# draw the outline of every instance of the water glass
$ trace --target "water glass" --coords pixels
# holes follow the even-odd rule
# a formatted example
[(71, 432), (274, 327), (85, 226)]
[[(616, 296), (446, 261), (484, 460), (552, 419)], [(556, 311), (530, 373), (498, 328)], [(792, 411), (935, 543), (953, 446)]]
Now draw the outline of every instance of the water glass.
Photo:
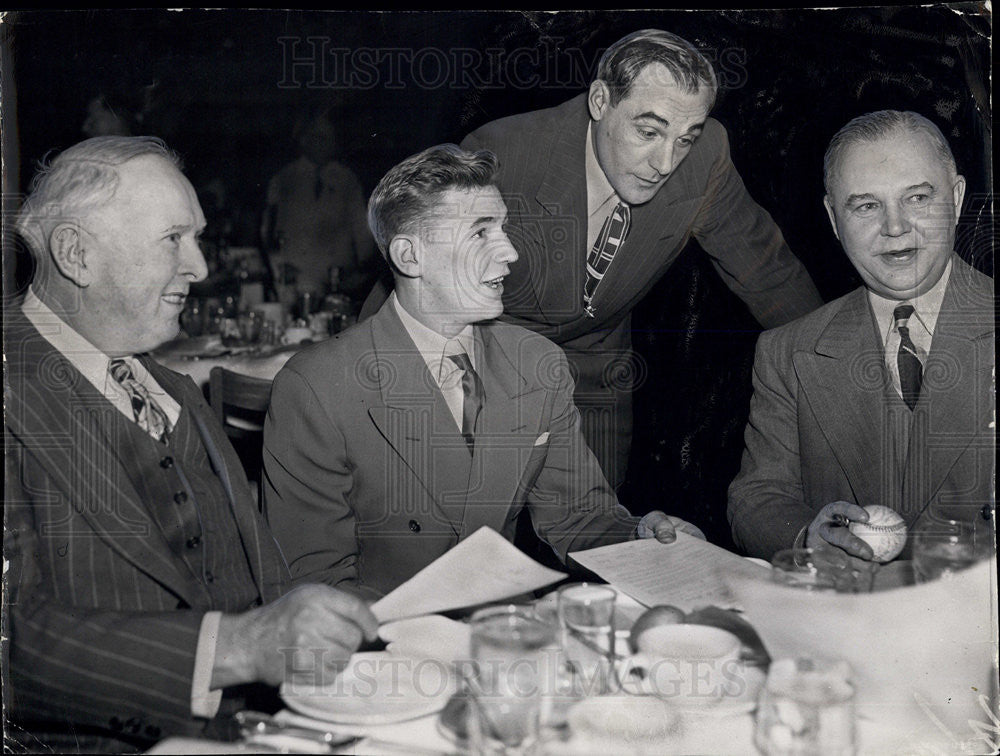
[(479, 754), (500, 753), (528, 753), (538, 745), (540, 704), (543, 692), (551, 686), (552, 653), (556, 642), (555, 628), (538, 618), (530, 606), (506, 605), (479, 610), (471, 617), (471, 648), (474, 667), (465, 677), (469, 693), (469, 738), (472, 751)]
[(258, 342), (260, 338), (262, 325), (262, 319), (259, 312), (254, 311), (250, 311), (241, 314), (238, 319), (240, 337), (243, 342), (249, 344), (254, 344)]
[(851, 681), (851, 671), (846, 662), (811, 658), (786, 658), (773, 661), (759, 702), (756, 719), (755, 743), (760, 752), (769, 756), (850, 756), (855, 753), (854, 687)]
[(871, 592), (878, 564), (852, 557), (834, 548), (822, 549), (801, 548), (778, 551), (773, 557), (771, 576), (773, 582), (812, 592), (862, 593)]
[(605, 694), (614, 688), (613, 662), (615, 646), (614, 614), (616, 594), (615, 589), (607, 585), (584, 583), (564, 585), (558, 592), (558, 614), (564, 673), (570, 676), (572, 682), (571, 695), (576, 698)]
[(990, 521), (983, 519), (932, 521), (914, 534), (913, 547), (913, 566), (915, 582), (923, 583), (938, 579), (948, 579), (956, 573), (991, 555), (995, 547), (992, 525)]

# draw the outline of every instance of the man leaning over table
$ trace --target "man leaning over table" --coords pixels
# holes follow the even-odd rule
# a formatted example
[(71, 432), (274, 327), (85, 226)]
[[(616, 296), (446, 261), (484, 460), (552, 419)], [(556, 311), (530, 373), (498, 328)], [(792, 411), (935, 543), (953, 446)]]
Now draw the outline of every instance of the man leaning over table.
[(871, 560), (871, 548), (843, 527), (843, 519), (867, 521), (859, 505), (881, 504), (901, 513), (911, 533), (942, 519), (989, 519), (994, 455), (991, 376), (994, 363), (993, 281), (960, 259), (953, 248), (966, 185), (945, 138), (931, 121), (913, 112), (879, 111), (855, 118), (835, 135), (824, 158), (825, 204), (834, 232), (865, 285), (810, 315), (760, 336), (754, 370), (754, 390), (741, 471), (730, 486), (728, 512), (736, 543), (750, 555), (768, 558), (781, 548), (832, 544), (855, 556)]
[(98, 137), (72, 146), (40, 170), (17, 223), (35, 255), (36, 276), (24, 300), (5, 311), (5, 509), (4, 540), (6, 607), (4, 657), (7, 734), (26, 749), (133, 751), (167, 735), (221, 734), (224, 714), (240, 704), (236, 686), (258, 682), (276, 685), (297, 665), (311, 672), (335, 669), (375, 630), (375, 618), (357, 597), (318, 584), (291, 590), (287, 568), (254, 503), (240, 463), (193, 382), (162, 367), (144, 353), (175, 336), (189, 286), (207, 275), (197, 239), (206, 224), (192, 186), (179, 170), (177, 158), (157, 139), (146, 137)]
[(265, 430), (264, 453), (266, 512), (296, 581), (319, 581), (377, 596), (389, 592), (481, 526), (488, 526), (512, 540), (518, 513), (527, 506), (537, 533), (565, 562), (568, 552), (642, 536), (673, 541), (676, 527), (694, 527), (656, 510), (639, 521), (620, 506), (582, 436), (568, 366), (561, 350), (545, 338), (520, 327), (494, 320), (502, 313), (503, 282), (518, 257), (504, 230), (508, 211), (494, 183), (498, 163), (491, 152), (465, 152), (454, 145), (438, 145), (403, 161), (382, 178), (369, 202), (369, 225), (394, 274), (395, 291), (370, 320), (295, 355), (275, 379)]

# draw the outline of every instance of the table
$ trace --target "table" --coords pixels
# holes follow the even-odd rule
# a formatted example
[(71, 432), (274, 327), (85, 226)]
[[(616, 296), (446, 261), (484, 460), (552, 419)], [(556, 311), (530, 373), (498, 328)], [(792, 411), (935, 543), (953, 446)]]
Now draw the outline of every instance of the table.
[[(969, 717), (967, 725), (947, 727), (928, 710), (924, 717), (911, 718), (917, 707), (900, 718), (900, 712), (868, 703), (857, 715), (858, 754), (931, 753), (985, 753), (995, 749), (997, 739), (996, 714), (985, 701), (992, 694), (995, 706), (996, 690), (976, 679), (976, 697), (982, 694), (982, 711), (972, 711), (965, 701), (961, 718)], [(965, 620), (995, 613), (995, 605), (975, 607), (969, 598), (980, 594), (995, 579), (996, 559), (967, 570), (949, 581), (894, 588), (881, 610), (897, 617), (895, 626), (880, 617), (879, 621), (891, 635), (903, 621), (897, 606), (910, 603), (917, 613), (916, 620), (906, 623), (906, 633), (916, 639), (934, 637), (934, 628), (960, 634)], [(707, 710), (704, 716), (686, 713), (682, 729), (650, 747), (634, 747), (632, 753), (693, 753), (704, 754), (757, 753), (753, 741), (755, 721), (751, 710), (720, 717)], [(339, 752), (352, 753), (456, 753), (461, 751), (438, 727), (438, 714), (433, 713), (408, 721), (362, 728), (346, 726), (338, 729), (364, 734), (365, 738)], [(431, 631), (398, 633), (396, 648), (391, 641), (386, 651), (427, 661), (465, 653), (444, 623), (454, 623), (440, 616)], [(969, 677), (990, 679), (974, 666), (980, 662), (952, 652), (950, 644), (920, 662), (941, 686), (951, 672), (946, 666), (965, 667)], [(555, 756), (572, 756), (628, 752), (625, 743), (603, 744), (574, 739), (548, 742), (545, 752)], [(777, 594), (783, 587), (763, 582), (757, 587), (768, 595), (748, 617), (779, 613)], [(827, 602), (865, 602), (877, 599), (878, 593), (865, 596), (816, 596), (809, 594), (787, 593), (788, 602), (808, 604), (807, 597)], [(168, 740), (154, 750), (158, 753), (180, 752), (189, 745), (195, 749), (182, 752), (197, 753), (198, 743), (179, 743)], [(931, 629), (924, 628), (928, 596), (945, 618), (930, 620)], [(862, 638), (857, 645), (894, 643), (902, 649), (906, 644), (885, 635), (881, 638)], [(988, 647), (981, 656), (990, 658), (996, 637), (988, 634)], [(287, 711), (278, 715), (292, 723), (306, 721)], [(852, 611), (840, 611), (840, 623), (851, 622)], [(446, 649), (427, 644), (438, 635)], [(886, 674), (874, 670), (877, 677), (886, 677), (893, 660), (887, 659)], [(898, 580), (900, 570), (886, 572), (889, 579)], [(831, 631), (842, 634), (850, 631), (846, 624)], [(965, 640), (979, 641), (980, 635), (969, 632)], [(611, 698), (603, 699), (608, 707), (620, 705)], [(922, 688), (933, 696), (933, 685)], [(954, 595), (956, 601), (948, 605), (948, 597)], [(812, 628), (817, 632), (832, 632), (823, 628)], [(778, 635), (772, 636), (775, 643), (782, 642)], [(203, 743), (207, 750), (217, 744)], [(764, 619), (757, 628), (763, 633)], [(851, 604), (855, 608), (872, 604)], [(336, 730), (336, 725), (321, 725)]]
[(207, 385), (212, 368), (220, 367), (245, 375), (271, 381), (288, 360), (300, 349), (302, 345), (286, 345), (263, 351), (251, 351), (246, 348), (225, 349), (219, 337), (179, 338), (161, 346), (151, 354), (157, 362), (175, 371), (190, 376), (199, 387)]

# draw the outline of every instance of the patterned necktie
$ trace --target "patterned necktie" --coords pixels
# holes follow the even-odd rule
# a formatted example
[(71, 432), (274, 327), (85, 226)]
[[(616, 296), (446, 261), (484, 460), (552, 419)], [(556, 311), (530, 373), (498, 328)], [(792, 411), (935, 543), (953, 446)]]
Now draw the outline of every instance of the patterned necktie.
[(630, 226), (630, 209), (626, 204), (619, 202), (605, 222), (587, 259), (587, 279), (584, 291), (585, 310), (588, 316), (595, 317), (595, 311), (592, 305), (592, 299), (614, 256), (626, 239)]
[(136, 380), (129, 365), (122, 359), (112, 359), (109, 364), (109, 372), (112, 378), (123, 387), (128, 394), (130, 399), (135, 422), (145, 431), (158, 441), (165, 442), (169, 427), (169, 422), (163, 410), (151, 396), (145, 386)]
[(900, 336), (900, 342), (897, 357), (897, 363), (900, 380), (900, 389), (903, 400), (911, 410), (915, 407), (920, 393), (922, 381), (922, 364), (919, 357), (917, 348), (911, 339), (907, 323), (914, 310), (913, 305), (904, 304), (896, 307), (893, 313), (896, 328)]
[(462, 433), (468, 447), (470, 454), (474, 451), (474, 437), (476, 422), (485, 399), (485, 394), (481, 380), (472, 365), (468, 355), (463, 353), (448, 356), (448, 359), (458, 366), (463, 372), (461, 383), (464, 395), (463, 408)]

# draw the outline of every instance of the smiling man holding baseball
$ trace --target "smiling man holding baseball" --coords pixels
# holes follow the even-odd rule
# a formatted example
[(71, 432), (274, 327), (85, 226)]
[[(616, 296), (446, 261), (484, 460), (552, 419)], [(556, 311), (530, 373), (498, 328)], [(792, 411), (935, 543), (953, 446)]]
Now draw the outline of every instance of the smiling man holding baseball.
[(994, 450), (991, 376), (994, 363), (993, 281), (960, 259), (953, 248), (966, 185), (944, 136), (931, 121), (913, 112), (879, 111), (853, 119), (834, 136), (824, 159), (825, 204), (834, 232), (865, 285), (811, 314), (760, 336), (754, 368), (754, 391), (742, 467), (729, 489), (728, 515), (736, 543), (751, 555), (768, 558), (781, 548), (830, 544), (864, 560), (876, 558), (871, 546), (852, 532), (847, 523), (870, 523), (868, 508), (876, 504), (900, 515), (911, 535), (944, 519), (989, 521)]

